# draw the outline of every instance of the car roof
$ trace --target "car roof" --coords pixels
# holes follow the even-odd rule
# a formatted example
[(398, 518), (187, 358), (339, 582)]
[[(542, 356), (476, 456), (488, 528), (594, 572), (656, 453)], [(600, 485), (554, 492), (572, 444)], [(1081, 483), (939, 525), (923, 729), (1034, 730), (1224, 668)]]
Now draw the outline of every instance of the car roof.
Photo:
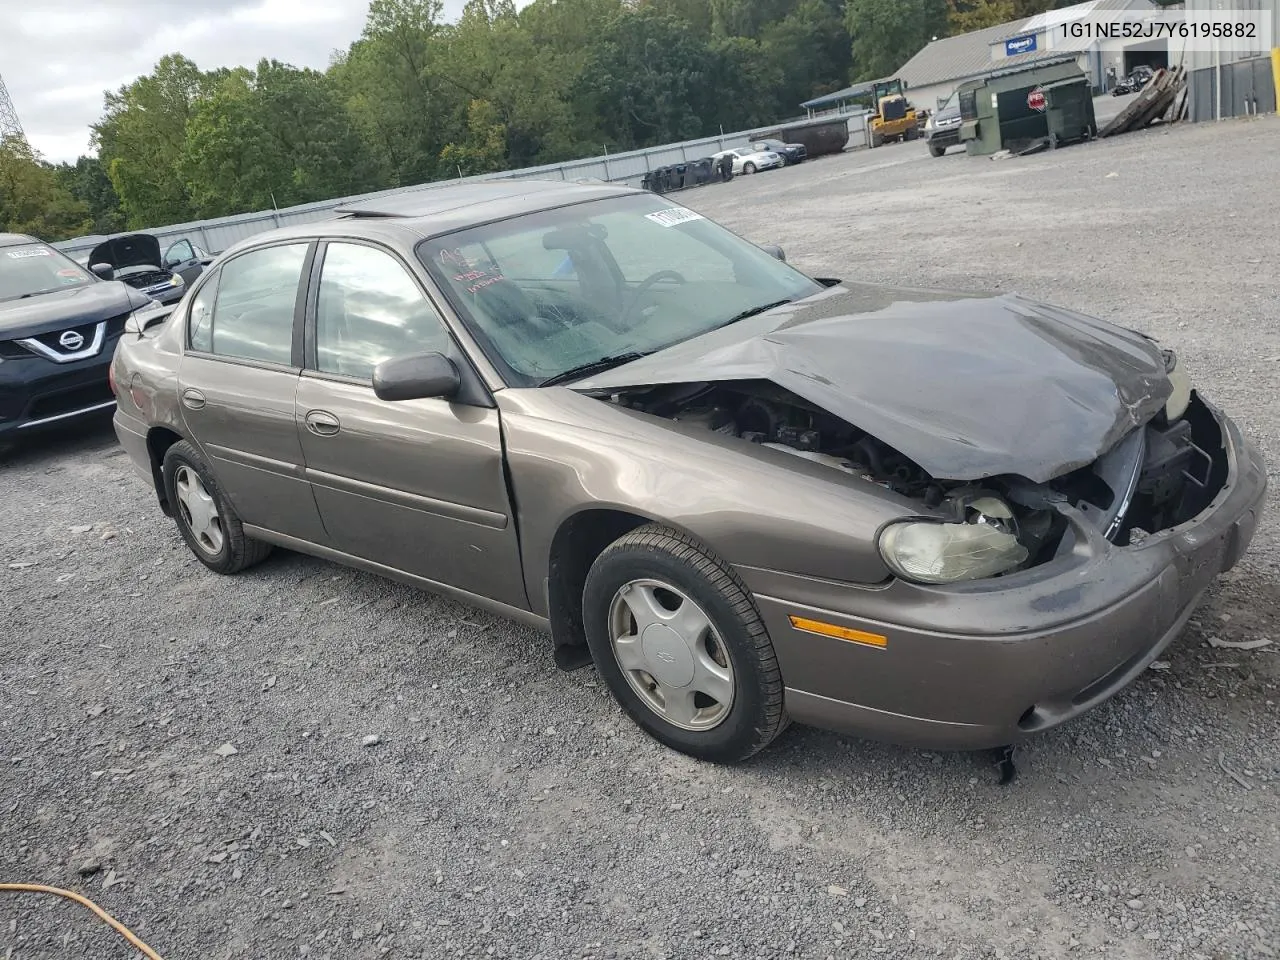
[(37, 239), (26, 235), (0, 232), (0, 246), (7, 246), (24, 245), (34, 243), (43, 243)]
[(430, 239), (501, 220), (596, 200), (647, 193), (639, 189), (603, 183), (529, 179), (523, 180), (486, 181), (427, 188), (355, 201), (335, 207), (329, 219), (279, 228), (252, 235), (224, 250), (223, 255), (283, 240), (357, 237), (385, 241), (403, 240), (406, 232), (420, 239)]
[(598, 182), (532, 180), (485, 181), (437, 187), (363, 200), (337, 207), (335, 211), (339, 216), (393, 218), (414, 222), (414, 226), (436, 234), (503, 219), (591, 200), (640, 192), (634, 189)]

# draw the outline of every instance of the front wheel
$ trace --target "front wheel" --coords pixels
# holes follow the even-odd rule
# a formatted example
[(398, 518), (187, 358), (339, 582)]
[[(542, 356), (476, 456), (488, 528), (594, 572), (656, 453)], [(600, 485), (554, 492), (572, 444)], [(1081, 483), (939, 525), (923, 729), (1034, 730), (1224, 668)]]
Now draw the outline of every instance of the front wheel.
[(936, 144), (930, 143), (928, 147), (931, 157), (938, 158), (942, 157), (945, 153), (946, 148)]
[(606, 549), (593, 564), (584, 587), (584, 623), (594, 663), (619, 703), (641, 728), (668, 747), (706, 761), (729, 764), (745, 760), (769, 744), (786, 726), (780, 668), (763, 622), (748, 591), (729, 566), (683, 533), (657, 525), (647, 525), (621, 537)]
[(219, 486), (204, 458), (194, 446), (186, 441), (179, 441), (167, 449), (163, 463), (163, 475), (167, 496), (181, 535), (197, 558), (211, 570), (224, 574), (236, 573), (265, 559), (271, 551), (271, 546), (246, 536), (238, 516)]
[(757, 169), (755, 164), (751, 162), (746, 162), (743, 167), (743, 173), (749, 175), (755, 173)]

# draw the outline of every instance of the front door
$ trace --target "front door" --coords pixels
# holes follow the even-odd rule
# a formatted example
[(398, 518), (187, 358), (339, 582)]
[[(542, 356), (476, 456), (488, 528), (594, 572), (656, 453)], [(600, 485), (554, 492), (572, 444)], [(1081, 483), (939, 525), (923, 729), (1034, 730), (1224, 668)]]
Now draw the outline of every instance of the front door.
[(307, 362), (298, 385), (295, 410), (309, 480), (332, 546), (348, 554), (517, 607), (527, 608), (515, 525), (505, 481), (498, 410), (435, 399), (389, 402), (378, 399), (372, 389), (372, 369), (383, 359), (433, 352), (456, 353), (444, 324), (405, 265), (383, 248), (354, 242), (328, 242), (324, 249), (315, 309), (314, 333), (308, 328)]
[(301, 343), (294, 347), (295, 311), (310, 243), (296, 242), (251, 250), (226, 262), (201, 287), (193, 299), (187, 330), (187, 348), (179, 368), (179, 392), (183, 416), (191, 435), (203, 450), (218, 481), (243, 522), (320, 544), (327, 542), (306, 474), (294, 411), (301, 361)]
[(165, 268), (179, 274), (187, 284), (193, 283), (203, 270), (203, 266), (191, 241), (185, 239), (172, 244), (166, 251), (163, 258)]

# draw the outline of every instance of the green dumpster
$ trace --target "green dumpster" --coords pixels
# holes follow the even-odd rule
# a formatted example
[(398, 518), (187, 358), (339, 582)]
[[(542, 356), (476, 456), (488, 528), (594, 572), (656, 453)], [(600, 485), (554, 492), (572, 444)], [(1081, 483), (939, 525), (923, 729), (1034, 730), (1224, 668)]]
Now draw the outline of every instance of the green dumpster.
[(1043, 85), (1040, 89), (1045, 97), (1045, 110), (1050, 146), (1056, 148), (1059, 144), (1090, 139), (1096, 134), (1097, 127), (1091, 88), (1086, 77), (1066, 79)]

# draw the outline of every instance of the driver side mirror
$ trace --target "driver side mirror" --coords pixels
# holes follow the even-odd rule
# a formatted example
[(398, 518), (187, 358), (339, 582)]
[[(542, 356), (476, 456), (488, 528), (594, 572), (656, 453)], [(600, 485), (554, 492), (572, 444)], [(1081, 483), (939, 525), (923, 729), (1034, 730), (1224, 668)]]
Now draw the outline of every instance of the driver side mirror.
[(373, 373), (373, 388), (376, 396), (381, 400), (394, 401), (435, 398), (450, 399), (456, 395), (461, 385), (461, 379), (457, 368), (451, 360), (440, 353), (430, 353), (406, 357), (389, 359), (377, 365)]
[(762, 249), (771, 256), (780, 261), (786, 262), (786, 256), (784, 251), (780, 246), (772, 244), (760, 245)]
[(114, 268), (110, 265), (106, 263), (98, 263), (90, 265), (90, 271), (101, 279), (109, 281), (114, 279)]

